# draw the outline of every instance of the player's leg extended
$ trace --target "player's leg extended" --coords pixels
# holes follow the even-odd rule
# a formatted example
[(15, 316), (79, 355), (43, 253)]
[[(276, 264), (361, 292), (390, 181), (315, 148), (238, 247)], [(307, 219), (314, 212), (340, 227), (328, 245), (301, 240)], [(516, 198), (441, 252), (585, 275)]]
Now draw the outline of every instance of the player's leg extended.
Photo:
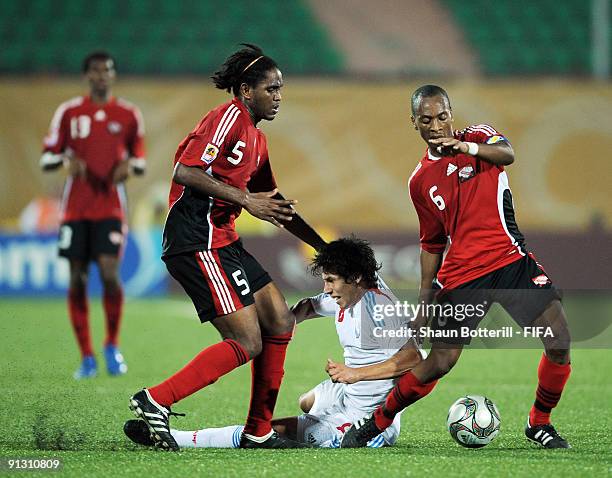
[[(241, 425), (232, 425), (230, 426), (215, 428), (206, 428), (195, 430), (181, 430), (171, 429), (170, 433), (180, 448), (239, 448), (240, 444), (240, 440), (244, 427)], [(147, 446), (155, 446), (155, 442), (151, 439), (149, 429), (144, 421), (131, 419), (125, 422), (124, 427), (124, 432), (129, 439), (137, 444)], [(288, 417), (275, 420), (272, 422), (274, 430), (281, 435), (294, 439), (297, 434), (297, 417)]]
[(154, 400), (161, 405), (168, 407), (212, 383), (235, 368), (245, 363), (261, 351), (261, 342), (259, 325), (255, 305), (250, 305), (230, 314), (215, 318), (211, 322), (219, 332), (223, 340), (218, 343), (204, 349), (183, 368), (165, 381), (154, 387), (149, 388), (149, 392)]
[(82, 358), (82, 362), (80, 368), (75, 372), (74, 377), (78, 379), (92, 377), (96, 375), (97, 371), (91, 340), (89, 324), (89, 311), (87, 293), (88, 271), (88, 262), (85, 260), (69, 258), (70, 273), (70, 277), (68, 294), (67, 298), (69, 315), (81, 354)]
[(284, 364), (287, 345), (290, 341), (295, 323), (295, 319), (289, 310), (282, 294), (274, 283), (270, 282), (253, 294), (261, 329), (262, 351), (252, 362), (252, 385), (250, 406), (245, 429), (245, 435), (250, 438), (256, 437), (260, 439), (269, 436), (272, 432), (271, 420), (284, 373)]
[(451, 370), (458, 360), (462, 351), (462, 346), (457, 344), (448, 344), (440, 342), (434, 342), (430, 353), (426, 359), (422, 361), (399, 379), (396, 385), (389, 394), (384, 404), (377, 409), (374, 414), (377, 427), (382, 431), (391, 425), (396, 415), (408, 406), (424, 397), (432, 391), (437, 381)]
[[(564, 311), (559, 300), (553, 300), (541, 316), (532, 323), (536, 327), (550, 327), (553, 337), (542, 337), (545, 351), (541, 358), (538, 369), (538, 384), (535, 401), (529, 415), (529, 422), (526, 431), (527, 437), (547, 448), (565, 448), (569, 447), (566, 441), (557, 434), (550, 424), (550, 416), (552, 409), (556, 407), (561, 397), (563, 390), (571, 372), (570, 357), (570, 335)], [(541, 428), (542, 432), (538, 434)]]

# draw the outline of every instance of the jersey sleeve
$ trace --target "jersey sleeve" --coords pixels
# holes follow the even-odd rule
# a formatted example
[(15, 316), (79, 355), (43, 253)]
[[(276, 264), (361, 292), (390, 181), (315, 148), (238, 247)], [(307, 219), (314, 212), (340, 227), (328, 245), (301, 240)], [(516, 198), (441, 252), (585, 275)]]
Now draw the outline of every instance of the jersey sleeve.
[(68, 142), (69, 134), (69, 123), (67, 113), (66, 115), (67, 109), (62, 103), (58, 108), (54, 114), (51, 121), (48, 133), (44, 139), (43, 150), (46, 153), (59, 154), (65, 151)]
[(481, 124), (468, 127), (462, 131), (463, 141), (465, 141), (483, 144), (494, 144), (500, 142), (509, 142), (505, 136), (496, 130), (492, 126), (484, 124)]
[(321, 316), (331, 317), (335, 317), (338, 306), (329, 294), (322, 293), (310, 298), (311, 303), (315, 312)]
[(144, 160), (145, 156), (144, 138), (145, 132), (144, 120), (140, 111), (137, 107), (133, 107), (132, 111), (133, 117), (133, 123), (128, 140), (127, 149), (130, 157)]
[(255, 193), (258, 192), (262, 192), (274, 190), (277, 186), (268, 156), (266, 151), (264, 158), (260, 158), (260, 165), (259, 167), (252, 176), (247, 185), (247, 189), (251, 192)]
[(198, 166), (207, 168), (220, 156), (229, 156), (232, 152), (232, 143), (239, 136), (243, 127), (243, 121), (240, 121), (241, 110), (231, 102), (228, 107), (216, 110), (205, 117), (197, 128), (188, 138), (188, 143), (179, 158), (178, 161), (188, 166)]
[(429, 211), (423, 200), (423, 197), (415, 181), (411, 181), (409, 186), (410, 190), (410, 195), (419, 219), (420, 237), (420, 245), (424, 251), (434, 254), (439, 254), (445, 251), (447, 242), (447, 238), (442, 224), (434, 213)]

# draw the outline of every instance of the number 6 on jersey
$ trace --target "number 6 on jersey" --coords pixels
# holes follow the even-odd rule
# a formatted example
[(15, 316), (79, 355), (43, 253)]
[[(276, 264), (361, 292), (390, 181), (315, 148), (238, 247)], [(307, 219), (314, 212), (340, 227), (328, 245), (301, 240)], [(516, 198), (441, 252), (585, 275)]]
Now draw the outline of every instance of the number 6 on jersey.
[(438, 187), (434, 185), (429, 190), (429, 195), (432, 200), (439, 210), (444, 210), (445, 208), (445, 203), (443, 198), (439, 195), (434, 195), (435, 191), (439, 188)]

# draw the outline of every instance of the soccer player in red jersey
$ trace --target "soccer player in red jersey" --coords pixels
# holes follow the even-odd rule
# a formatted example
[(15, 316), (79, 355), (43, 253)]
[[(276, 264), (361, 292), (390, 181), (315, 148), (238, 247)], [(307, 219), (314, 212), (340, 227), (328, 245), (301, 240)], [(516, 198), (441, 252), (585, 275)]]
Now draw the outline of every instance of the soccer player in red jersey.
[(262, 120), (273, 121), (279, 110), (283, 77), (275, 62), (256, 46), (244, 44), (244, 48), (230, 56), (212, 78), (217, 88), (233, 92), (234, 98), (209, 112), (179, 145), (174, 160), (174, 169), (169, 200), (169, 211), (164, 229), (162, 257), (170, 273), (183, 287), (192, 300), (201, 322), (211, 322), (221, 335), (222, 341), (204, 349), (182, 369), (157, 386), (143, 389), (130, 398), (130, 408), (145, 421), (157, 446), (164, 449), (179, 450), (169, 428), (170, 406), (214, 382), (235, 368), (252, 360), (252, 382), (250, 407), (240, 446), (244, 448), (289, 448), (304, 446), (279, 435), (272, 429), (271, 420), (283, 374), (286, 349), (296, 322), (282, 294), (263, 267), (243, 247), (234, 227), (234, 221), (243, 208), (256, 217), (282, 227), (318, 250), (324, 243), (320, 236), (302, 220), (292, 207), (297, 201), (284, 199), (278, 192), (270, 164), (265, 136), (256, 126)]
[(53, 116), (48, 134), (44, 141), (44, 152), (39, 163), (43, 170), (57, 170), (63, 165), (68, 171), (62, 202), (62, 214), (59, 238), (59, 254), (69, 260), (70, 276), (68, 295), (68, 310), (82, 356), (82, 363), (74, 375), (77, 379), (93, 377), (98, 373), (90, 336), (87, 290), (89, 261), (97, 262), (103, 286), (103, 303), (106, 316), (106, 336), (104, 352), (108, 372), (112, 375), (123, 375), (128, 369), (118, 348), (118, 337), (123, 305), (123, 293), (119, 275), (120, 258), (126, 232), (126, 200), (124, 183), (129, 176), (143, 174), (145, 170), (144, 146), (143, 142), (144, 126), (141, 114), (135, 106), (112, 95), (111, 90), (116, 75), (113, 57), (104, 52), (94, 52), (83, 60), (83, 71), (90, 88), (90, 95), (73, 98), (61, 104)]
[[(449, 97), (443, 89), (434, 85), (426, 85), (417, 89), (412, 96), (412, 123), (429, 147), (410, 178), (409, 189), (420, 222), (421, 268), (420, 301), (427, 306), (435, 300), (440, 304), (450, 304), (455, 312), (454, 317), (433, 317), (431, 330), (445, 334), (433, 334), (431, 352), (426, 359), (401, 378), (382, 406), (371, 415), (357, 422), (344, 436), (342, 447), (360, 447), (391, 424), (396, 414), (428, 394), (433, 388), (437, 380), (449, 372), (459, 359), (463, 346), (469, 344), (470, 338), (457, 333), (461, 328), (476, 329), (492, 303), (499, 302), (519, 325), (549, 327), (552, 334), (542, 337), (545, 352), (538, 367), (538, 384), (535, 401), (529, 415), (525, 432), (528, 439), (546, 448), (569, 448), (569, 444), (556, 431), (550, 422), (550, 412), (557, 404), (570, 374), (570, 336), (560, 297), (546, 273), (527, 250), (515, 220), (512, 196), (504, 168), (514, 162), (514, 152), (507, 139), (489, 125), (474, 125), (459, 131), (453, 130), (453, 117)], [(412, 325), (416, 333), (423, 331), (428, 318), (422, 314)], [(474, 313), (458, 317), (457, 310), (466, 311), (469, 305)]]

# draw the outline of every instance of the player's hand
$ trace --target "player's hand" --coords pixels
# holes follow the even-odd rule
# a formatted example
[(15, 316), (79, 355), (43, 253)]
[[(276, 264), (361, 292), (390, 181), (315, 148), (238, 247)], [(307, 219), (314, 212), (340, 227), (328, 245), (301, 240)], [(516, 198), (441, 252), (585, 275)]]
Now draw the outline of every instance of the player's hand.
[(459, 153), (467, 154), (469, 149), (469, 145), (456, 139), (452, 137), (446, 137), (444, 138), (440, 138), (430, 139), (428, 142), (438, 154), (445, 156), (453, 156)]
[(87, 173), (87, 168), (85, 162), (79, 158), (75, 156), (64, 156), (64, 164), (68, 171), (68, 174), (73, 177), (78, 177), (85, 178)]
[(343, 383), (347, 384), (351, 384), (359, 381), (360, 377), (358, 371), (358, 369), (352, 368), (340, 363), (337, 363), (330, 359), (328, 359), (325, 369), (328, 374), (333, 382)]
[(247, 193), (246, 200), (243, 207), (253, 216), (271, 223), (280, 228), (284, 227), (280, 221), (291, 221), (293, 216), (296, 212), (292, 206), (298, 203), (296, 200), (281, 199), (272, 199), (279, 191), (275, 189), (271, 191), (256, 193)]
[(114, 184), (117, 184), (126, 181), (129, 176), (129, 162), (126, 160), (121, 162), (114, 168), (113, 175), (112, 179)]
[(412, 335), (419, 347), (423, 345), (424, 339), (422, 335), (421, 336), (421, 331), (426, 332), (425, 328), (428, 326), (429, 319), (426, 314), (419, 312), (414, 320), (411, 321), (410, 324)]

